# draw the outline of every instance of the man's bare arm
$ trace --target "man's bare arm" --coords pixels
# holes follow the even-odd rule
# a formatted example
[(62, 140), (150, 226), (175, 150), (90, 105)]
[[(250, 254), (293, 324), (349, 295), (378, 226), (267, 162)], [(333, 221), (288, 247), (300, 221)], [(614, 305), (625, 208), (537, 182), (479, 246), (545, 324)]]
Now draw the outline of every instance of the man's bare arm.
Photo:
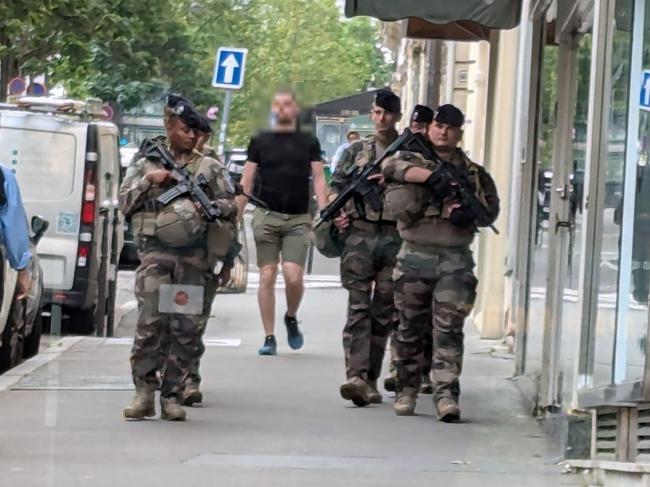
[(249, 199), (246, 194), (252, 194), (253, 185), (259, 164), (247, 161), (244, 167), (241, 182), (242, 187), (245, 194), (239, 195), (236, 200), (238, 209), (238, 220), (243, 217), (244, 211)]
[(316, 196), (319, 209), (324, 208), (328, 203), (328, 194), (327, 184), (324, 172), (323, 165), (322, 161), (312, 161), (311, 164), (313, 179), (314, 191)]

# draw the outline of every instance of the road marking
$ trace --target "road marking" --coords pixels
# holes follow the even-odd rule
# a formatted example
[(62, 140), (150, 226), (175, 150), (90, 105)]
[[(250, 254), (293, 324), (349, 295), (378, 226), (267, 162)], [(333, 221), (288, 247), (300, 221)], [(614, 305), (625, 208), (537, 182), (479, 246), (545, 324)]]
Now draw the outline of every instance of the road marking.
[(120, 311), (125, 314), (137, 308), (138, 303), (137, 300), (132, 300), (123, 304), (119, 307)]
[[(239, 347), (242, 343), (242, 339), (238, 338), (231, 339), (229, 338), (223, 338), (211, 337), (203, 339), (205, 347)], [(119, 337), (115, 338), (105, 338), (102, 345), (115, 346), (132, 346), (134, 339), (131, 337)]]

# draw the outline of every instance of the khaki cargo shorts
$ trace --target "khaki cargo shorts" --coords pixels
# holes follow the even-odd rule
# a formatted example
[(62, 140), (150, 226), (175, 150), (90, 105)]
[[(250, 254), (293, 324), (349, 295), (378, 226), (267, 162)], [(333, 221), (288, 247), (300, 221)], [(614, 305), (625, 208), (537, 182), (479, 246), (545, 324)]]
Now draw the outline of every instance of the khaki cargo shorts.
[(310, 214), (290, 215), (257, 208), (254, 213), (252, 224), (257, 253), (257, 263), (259, 267), (270, 264), (278, 263), (281, 255), (283, 261), (295, 263), (304, 267), (309, 247), (311, 243), (312, 219)]

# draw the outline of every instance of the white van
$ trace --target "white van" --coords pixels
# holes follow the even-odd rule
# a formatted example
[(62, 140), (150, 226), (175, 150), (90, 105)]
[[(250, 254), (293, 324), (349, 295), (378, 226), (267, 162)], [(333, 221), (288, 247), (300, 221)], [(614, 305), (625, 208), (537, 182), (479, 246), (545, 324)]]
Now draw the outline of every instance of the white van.
[(35, 97), (18, 97), (0, 105), (0, 159), (15, 170), (28, 216), (39, 215), (51, 223), (38, 247), (44, 282), (44, 299), (46, 308), (53, 303), (62, 304), (66, 330), (75, 333), (112, 333), (118, 261), (123, 241), (123, 218), (118, 210), (118, 193), (120, 181), (120, 169), (117, 127), (106, 119), (100, 100), (81, 101)]

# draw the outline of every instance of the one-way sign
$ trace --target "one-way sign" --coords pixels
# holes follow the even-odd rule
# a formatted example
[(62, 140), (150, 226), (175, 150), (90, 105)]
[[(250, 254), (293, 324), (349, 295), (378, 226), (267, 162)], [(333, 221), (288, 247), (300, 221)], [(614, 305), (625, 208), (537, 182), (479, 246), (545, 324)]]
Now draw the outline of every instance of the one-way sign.
[(234, 89), (241, 89), (244, 83), (245, 63), (247, 53), (247, 49), (243, 48), (234, 48), (220, 47), (217, 53), (214, 73), (212, 82), (212, 86), (217, 88)]

